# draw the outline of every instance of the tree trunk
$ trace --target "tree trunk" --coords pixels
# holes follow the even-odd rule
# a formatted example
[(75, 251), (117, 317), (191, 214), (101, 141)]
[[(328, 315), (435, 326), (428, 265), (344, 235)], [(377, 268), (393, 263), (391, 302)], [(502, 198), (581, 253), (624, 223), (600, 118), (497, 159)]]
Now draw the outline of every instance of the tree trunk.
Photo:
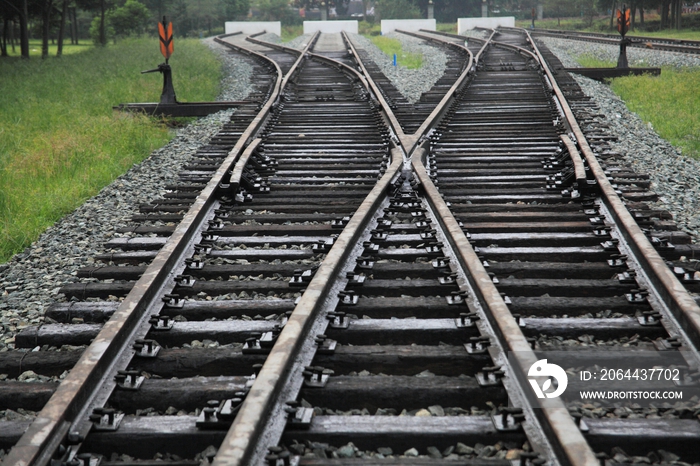
[(640, 27), (643, 28), (644, 28), (644, 10), (643, 6), (641, 7), (640, 8)]
[(23, 10), (20, 15), (20, 40), (21, 56), (24, 58), (29, 59), (28, 27), (28, 15), (27, 0), (23, 0)]
[(66, 17), (68, 6), (68, 0), (63, 0), (63, 3), (61, 13), (61, 17), (58, 35), (57, 46), (57, 56), (61, 56), (62, 52), (64, 36), (64, 31), (65, 27)]
[(681, 0), (675, 0), (677, 1), (677, 5), (676, 9), (677, 13), (676, 24), (676, 29), (681, 29), (682, 25), (682, 14), (683, 10), (682, 7), (683, 5)]
[(15, 22), (11, 20), (10, 25), (9, 34), (9, 38), (12, 49), (13, 55), (16, 51), (16, 47), (15, 26)]
[(676, 2), (675, 0), (671, 0), (670, 3), (670, 11), (669, 24), (669, 28), (673, 29), (675, 28), (676, 8)]
[(666, 17), (667, 5), (666, 0), (665, 0), (661, 2), (660, 9), (661, 7), (660, 14), (660, 29), (664, 29), (666, 26)]
[(42, 16), (42, 58), (47, 58), (49, 51), (49, 39), (50, 27), (51, 13), (53, 6), (53, 0), (47, 0)]
[(105, 0), (100, 0), (100, 16), (99, 39), (99, 44), (105, 47), (107, 43), (105, 27), (106, 29), (105, 20)]
[(616, 1), (614, 0), (612, 1), (611, 10), (610, 23), (609, 27), (610, 31), (614, 30), (614, 19), (616, 15)]
[(635, 27), (636, 10), (637, 8), (635, 3), (633, 2), (630, 8), (631, 12), (630, 17), (630, 30), (634, 31)]
[(2, 36), (0, 38), (0, 56), (4, 57), (8, 56), (7, 47), (7, 43), (9, 23), (9, 19), (5, 18), (3, 22), (2, 32)]
[(74, 39), (74, 43), (75, 45), (79, 45), (79, 25), (77, 15), (77, 7), (72, 7), (71, 9), (72, 17), (71, 21), (71, 25), (73, 29)]

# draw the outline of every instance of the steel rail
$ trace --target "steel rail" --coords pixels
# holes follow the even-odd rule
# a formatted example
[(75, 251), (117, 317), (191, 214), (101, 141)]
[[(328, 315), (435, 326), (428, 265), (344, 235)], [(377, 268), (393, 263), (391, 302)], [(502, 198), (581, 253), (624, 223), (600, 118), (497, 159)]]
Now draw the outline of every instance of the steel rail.
[[(629, 46), (681, 53), (689, 53), (696, 54), (700, 53), (700, 41), (696, 41), (680, 39), (659, 38), (644, 36), (628, 36), (625, 37), (631, 40)], [(620, 41), (620, 36), (598, 33), (584, 33), (572, 31), (542, 30), (534, 29), (531, 34), (542, 36), (553, 37), (571, 40), (602, 43), (612, 45), (619, 45)]]
[[(538, 359), (519, 326), (470, 243), (462, 229), (427, 173), (424, 160), (429, 151), (422, 147), (411, 156), (412, 168), (423, 188), (429, 203), (438, 215), (438, 219), (463, 268), (467, 271), (470, 284), (477, 293), (477, 298), (486, 311), (487, 316), (504, 348), (511, 353), (511, 358), (519, 365), (511, 371), (522, 392), (530, 386), (524, 375)], [(560, 463), (578, 466), (598, 466), (599, 461), (590, 447), (562, 401), (558, 399), (548, 399), (541, 409), (537, 408), (531, 411), (538, 419), (540, 426), (550, 434), (550, 445)], [(519, 47), (493, 41), (494, 45), (501, 45), (537, 59), (532, 53)], [(478, 59), (487, 46), (488, 41), (477, 54)], [(544, 60), (539, 63), (544, 67)]]
[[(423, 160), (428, 150), (417, 150), (411, 160), (412, 167), (425, 192), (427, 201), (438, 215), (438, 219), (452, 246), (462, 267), (466, 270), (471, 285), (477, 293), (477, 298), (485, 310), (488, 318), (505, 350), (511, 352), (510, 357), (519, 366), (511, 368), (511, 373), (523, 392), (530, 387), (524, 375), (538, 359), (522, 331), (474, 250), (462, 229), (427, 173)], [(536, 408), (531, 411), (537, 416), (541, 427), (550, 434), (550, 444), (560, 463), (576, 466), (599, 466), (600, 463), (562, 401), (558, 399), (547, 399), (541, 408)]]
[(468, 55), (469, 59), (467, 63), (463, 68), (463, 72), (434, 109), (415, 133), (423, 137), (438, 124), (441, 118), (449, 108), (449, 105), (458, 89), (462, 87), (468, 77), (473, 71), (472, 69), (475, 62), (472, 52), (466, 47), (460, 44), (438, 40), (438, 39), (424, 35), (401, 30), (397, 30), (397, 32), (409, 35), (426, 40), (440, 42), (464, 52)]
[[(240, 466), (260, 463), (266, 453), (266, 446), (254, 440), (261, 437), (271, 417), (279, 412), (273, 408), (280, 405), (279, 398), (310, 330), (333, 287), (335, 277), (347, 259), (389, 190), (393, 179), (400, 173), (404, 159), (403, 151), (396, 146), (391, 152), (392, 160), (386, 171), (364, 200), (334, 243), (298, 302), (255, 379), (237, 415), (212, 461), (212, 466)], [(305, 51), (306, 56), (323, 61), (358, 78), (372, 96), (371, 80), (345, 64), (327, 57)], [(384, 112), (395, 132), (401, 131), (400, 124)], [(267, 42), (254, 39), (250, 41), (267, 47)]]
[(352, 54), (359, 66), (363, 76), (365, 76), (372, 91), (374, 97), (385, 111), (390, 122), (395, 131), (398, 138), (398, 142), (403, 148), (405, 154), (410, 154), (418, 139), (417, 135), (409, 135), (405, 134), (398, 120), (390, 109), (388, 104), (385, 99), (381, 90), (376, 83), (372, 80), (368, 71), (361, 60), (354, 45), (345, 32), (341, 33), (349, 48), (349, 52)]
[[(591, 172), (597, 182), (602, 194), (602, 198), (619, 228), (622, 235), (664, 302), (687, 333), (684, 339), (688, 339), (685, 351), (692, 352), (694, 361), (698, 362), (699, 358), (697, 349), (700, 345), (700, 307), (674, 274), (650, 242), (615, 191), (599, 163), (554, 77), (548, 67), (543, 67), (559, 103), (569, 124)], [(528, 31), (524, 30), (541, 63), (546, 63)]]
[[(137, 338), (146, 336), (145, 324), (150, 316), (150, 308), (155, 307), (165, 290), (173, 287), (173, 277), (184, 269), (184, 259), (194, 251), (192, 244), (216, 203), (216, 192), (220, 189), (220, 185), (241, 154), (247, 140), (259, 130), (280, 92), (283, 80), (279, 67), (275, 64), (278, 74), (273, 93), (197, 198), (181, 222), (114, 313), (82, 355), (79, 360), (14, 447), (10, 451), (3, 461), (4, 465), (29, 466), (40, 466), (49, 463), (53, 455), (70, 432), (85, 436), (93, 426), (86, 418), (92, 408), (104, 405), (115, 384), (111, 377), (120, 366), (125, 366), (135, 353), (130, 344)], [(77, 442), (73, 441), (74, 448), (77, 452)], [(255, 54), (269, 61), (265, 56)]]

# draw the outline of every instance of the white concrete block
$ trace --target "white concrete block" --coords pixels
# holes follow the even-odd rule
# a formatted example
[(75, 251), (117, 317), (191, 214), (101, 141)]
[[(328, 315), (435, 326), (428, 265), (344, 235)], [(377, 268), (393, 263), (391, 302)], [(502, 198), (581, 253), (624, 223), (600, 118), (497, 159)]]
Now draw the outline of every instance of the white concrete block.
[(241, 32), (246, 35), (250, 35), (264, 32), (278, 34), (276, 35), (281, 36), (281, 22), (277, 21), (262, 22), (246, 21), (235, 21), (231, 22), (225, 22), (225, 33), (229, 34), (237, 32)]
[(473, 29), (477, 27), (494, 29), (500, 26), (507, 27), (515, 27), (515, 17), (476, 17), (474, 18), (458, 18), (458, 34), (462, 35), (465, 31)]
[(319, 30), (322, 33), (338, 33), (342, 31), (358, 34), (358, 20), (333, 20), (329, 21), (303, 21), (303, 34), (312, 34)]
[(381, 20), (381, 34), (384, 35), (397, 29), (412, 32), (416, 32), (422, 29), (434, 31), (436, 30), (436, 19), (405, 19), (403, 20)]

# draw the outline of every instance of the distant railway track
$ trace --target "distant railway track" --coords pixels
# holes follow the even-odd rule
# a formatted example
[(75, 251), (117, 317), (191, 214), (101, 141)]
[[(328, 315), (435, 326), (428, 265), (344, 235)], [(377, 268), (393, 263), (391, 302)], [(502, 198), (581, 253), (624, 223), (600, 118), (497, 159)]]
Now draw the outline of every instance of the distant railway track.
[[(683, 39), (674, 39), (629, 35), (627, 36), (631, 41), (630, 47), (641, 48), (674, 52), (694, 54), (700, 53), (700, 41), (687, 40)], [(554, 37), (565, 39), (600, 43), (612, 45), (618, 45), (621, 37), (617, 34), (610, 34), (542, 29), (535, 29), (530, 31), (532, 35)]]
[[(314, 36), (302, 51), (235, 34), (217, 40), (258, 63), (259, 90), (185, 170), (166, 197), (147, 206), (110, 246), (121, 251), (95, 258), (107, 264), (80, 271), (81, 281), (61, 288), (69, 302), (56, 304), (46, 315), (56, 322), (26, 329), (16, 336), (16, 346), (40, 351), (0, 353), (1, 372), (13, 379), (26, 370), (53, 375), (70, 370), (61, 384), (2, 381), (0, 398), (14, 407), (39, 412), (33, 422), (0, 422), (0, 447), (11, 449), (3, 464), (93, 466), (98, 463), (195, 465), (442, 464), (598, 465), (602, 461), (655, 463), (672, 457), (696, 463), (700, 428), (691, 408), (664, 408), (665, 418), (647, 419), (645, 408), (597, 413), (566, 398), (549, 399), (542, 407), (535, 405), (526, 370), (553, 350), (569, 352), (572, 366), (584, 366), (592, 348), (611, 350), (609, 360), (634, 358), (634, 350), (662, 351), (681, 357), (684, 384), (697, 384), (700, 309), (688, 291), (700, 288), (693, 274), (677, 260), (696, 253), (687, 235), (673, 231), (667, 213), (650, 209), (643, 201), (653, 199), (645, 176), (615, 163), (594, 108), (546, 50), (538, 51), (525, 31), (504, 30), (484, 40), (417, 34), (450, 50), (446, 74), (413, 110), (347, 36)], [(87, 346), (83, 353), (46, 350), (64, 345)], [(406, 455), (387, 463), (385, 456)]]

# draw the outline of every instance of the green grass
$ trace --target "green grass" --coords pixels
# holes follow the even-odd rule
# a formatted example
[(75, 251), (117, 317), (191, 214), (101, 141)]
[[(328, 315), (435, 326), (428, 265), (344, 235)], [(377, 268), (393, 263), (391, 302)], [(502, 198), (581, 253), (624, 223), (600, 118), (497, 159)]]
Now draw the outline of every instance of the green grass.
[(396, 54), (398, 64), (410, 69), (416, 69), (422, 67), (422, 54), (403, 52), (400, 41), (382, 36), (369, 36), (369, 39), (386, 54), (391, 57)]
[(281, 39), (283, 42), (287, 42), (303, 34), (303, 25), (283, 25), (281, 32)]
[[(650, 123), (660, 136), (682, 150), (685, 155), (695, 158), (700, 158), (700, 95), (697, 91), (700, 86), (700, 69), (678, 69), (664, 66), (660, 76), (630, 76), (611, 80), (610, 87), (626, 104), (629, 109), (638, 114), (645, 123)], [(581, 56), (576, 59), (584, 67), (615, 67), (616, 63), (596, 59), (589, 56)]]
[[(69, 55), (86, 51), (94, 47), (92, 43), (88, 40), (85, 40), (81, 43), (77, 45), (71, 45), (69, 41), (64, 41), (62, 53), (64, 55)], [(40, 40), (29, 40), (30, 58), (41, 57), (41, 50), (42, 46)], [(11, 46), (8, 45), (8, 55), (11, 57), (19, 57), (21, 54), (21, 50), (18, 43), (15, 48), (15, 52), (13, 54)], [(53, 45), (49, 44), (49, 56), (56, 56), (57, 49), (57, 45)]]
[(436, 30), (440, 32), (450, 33), (455, 34), (457, 34), (457, 24), (456, 22), (454, 23), (437, 23), (436, 26)]
[[(125, 40), (105, 48), (89, 48), (84, 52), (46, 60), (10, 58), (0, 59), (1, 92), (0, 103), (0, 263), (29, 245), (45, 229), (132, 166), (147, 157), (151, 151), (167, 142), (173, 135), (162, 122), (151, 118), (114, 112), (111, 107), (121, 102), (158, 101), (163, 79), (158, 73), (141, 75), (139, 71), (153, 68), (163, 60), (155, 38)], [(175, 41), (175, 51), (171, 59), (175, 90), (180, 101), (212, 100), (217, 95), (221, 74), (221, 66), (212, 53), (196, 39), (181, 39)]]
[(660, 76), (633, 76), (614, 79), (611, 84), (612, 90), (622, 98), (630, 109), (635, 112), (646, 122), (650, 122), (658, 134), (675, 146), (681, 148), (683, 154), (695, 158), (700, 158), (700, 95), (697, 91), (700, 87), (700, 70), (695, 69), (685, 70), (670, 68), (663, 68)]
[(637, 31), (626, 34), (631, 37), (636, 36), (654, 37), (663, 38), (677, 39), (694, 40), (700, 40), (700, 31), (696, 30), (665, 30), (661, 31)]
[(583, 55), (576, 58), (576, 59), (582, 67), (591, 68), (599, 68), (614, 67), (618, 64), (616, 62), (601, 60), (592, 56), (588, 55)]

